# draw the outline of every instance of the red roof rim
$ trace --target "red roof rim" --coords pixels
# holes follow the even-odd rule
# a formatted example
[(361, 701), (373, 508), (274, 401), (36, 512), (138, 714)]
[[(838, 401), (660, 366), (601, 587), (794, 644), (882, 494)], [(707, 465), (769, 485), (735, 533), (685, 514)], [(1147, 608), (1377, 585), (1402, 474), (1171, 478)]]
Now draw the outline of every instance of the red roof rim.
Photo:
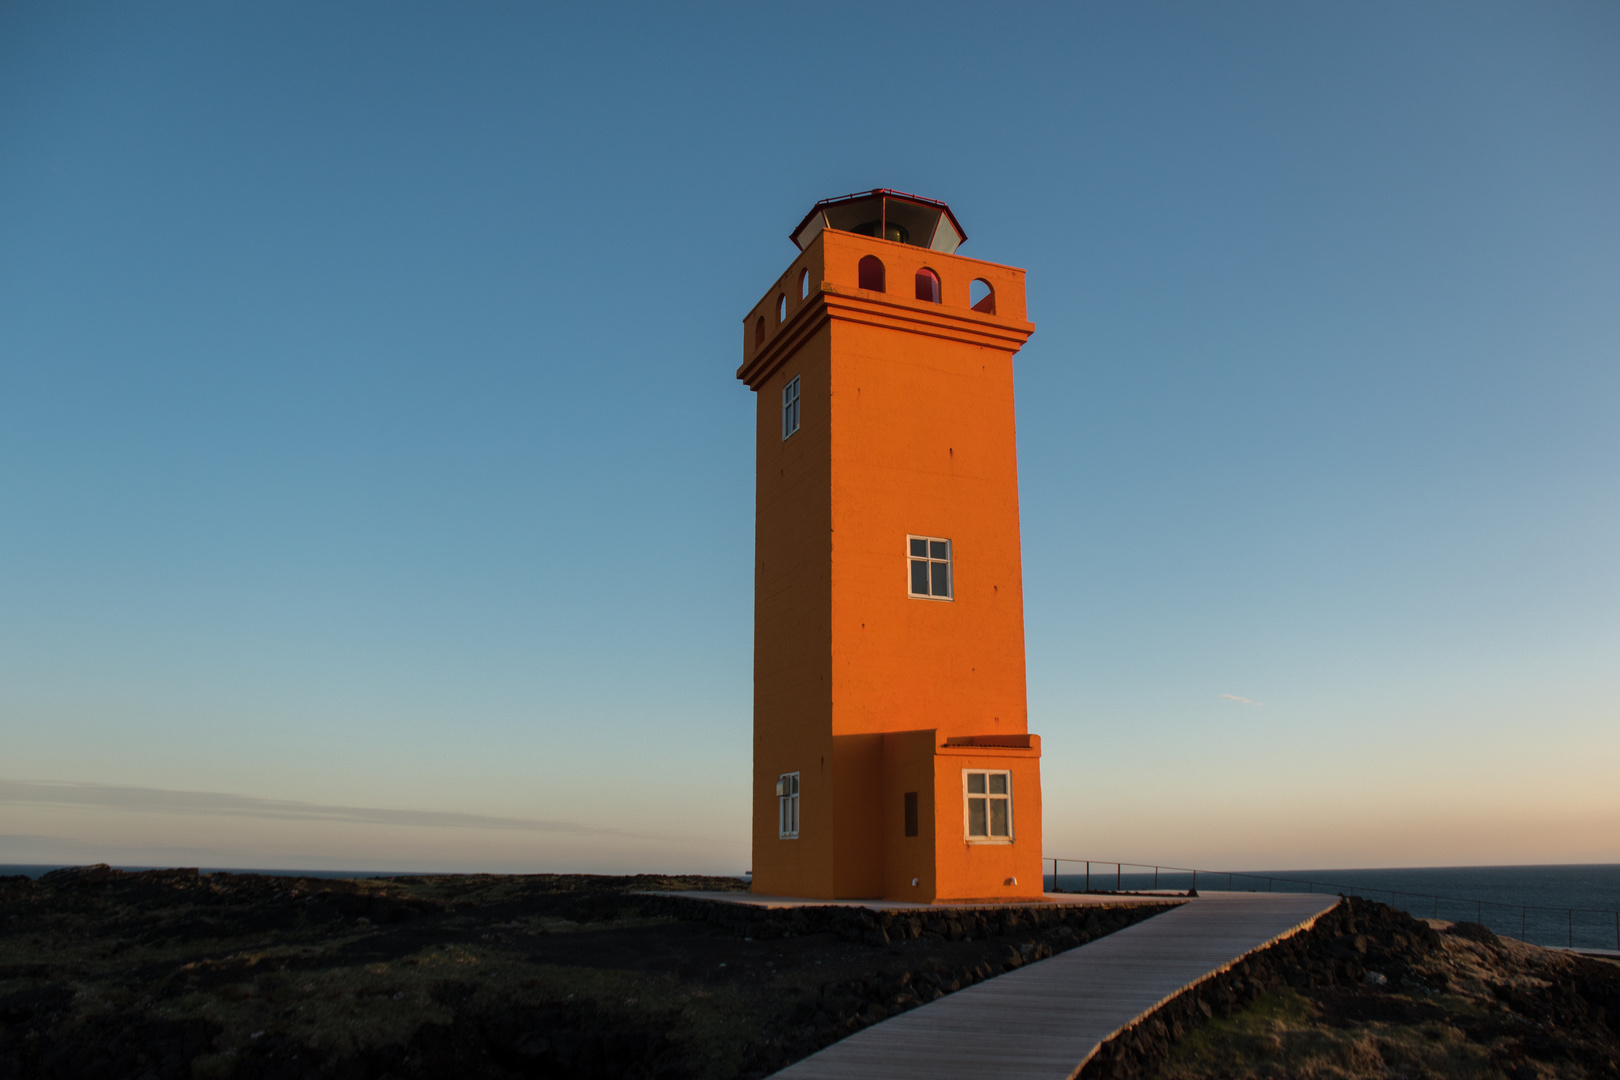
[(946, 202), (893, 189), (879, 188), (818, 201), (790, 233), (788, 238), (798, 246), (794, 239), (817, 213), (831, 206), (879, 196), (890, 197), (938, 208), (948, 217), (960, 238), (959, 245), (967, 240), (967, 235)]

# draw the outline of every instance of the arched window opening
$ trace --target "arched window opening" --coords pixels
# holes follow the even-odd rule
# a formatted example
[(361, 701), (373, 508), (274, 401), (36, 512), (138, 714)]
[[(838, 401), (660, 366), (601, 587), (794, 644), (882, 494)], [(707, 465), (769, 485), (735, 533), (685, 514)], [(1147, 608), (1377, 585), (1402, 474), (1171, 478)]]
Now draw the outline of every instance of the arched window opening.
[(755, 346), (757, 347), (764, 342), (766, 327), (764, 316), (760, 316), (756, 321), (755, 334)]
[(777, 305), (777, 319), (779, 324), (785, 321), (787, 310), (787, 303), (785, 294), (778, 296)]
[(809, 294), (810, 277), (808, 269), (802, 269), (799, 280), (801, 299), (807, 299)]
[(975, 279), (970, 286), (970, 301), (972, 310), (987, 314), (995, 314), (995, 302), (993, 290), (989, 283), (981, 279)]
[(937, 304), (941, 302), (941, 288), (939, 276), (926, 267), (917, 271), (915, 278), (915, 294), (917, 299)]
[(886, 291), (885, 284), (885, 269), (883, 264), (877, 257), (869, 255), (862, 258), (858, 265), (858, 284), (860, 288), (881, 292)]

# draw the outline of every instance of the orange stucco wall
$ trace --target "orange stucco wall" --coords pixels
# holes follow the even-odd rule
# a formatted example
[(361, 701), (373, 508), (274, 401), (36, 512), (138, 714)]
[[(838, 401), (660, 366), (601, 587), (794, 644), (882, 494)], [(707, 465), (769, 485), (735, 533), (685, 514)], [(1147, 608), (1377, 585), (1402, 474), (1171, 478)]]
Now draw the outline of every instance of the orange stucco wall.
[[(828, 230), (818, 236), (744, 319), (744, 378), (757, 393), (754, 888), (759, 892), (817, 897), (976, 898), (1039, 894), (1039, 750), (976, 750), (977, 757), (1015, 764), (977, 765), (941, 744), (954, 736), (1020, 736), (1027, 732), (1012, 356), (1033, 329), (1024, 320), (1023, 271), (872, 238)], [(1014, 769), (1014, 844), (967, 844), (963, 837), (960, 770), (966, 766)], [(951, 539), (954, 597), (947, 601), (909, 598), (905, 544), (908, 533)], [(800, 837), (778, 839), (775, 785), (778, 774), (801, 773)], [(801, 379), (801, 428), (792, 438), (781, 439), (781, 388), (793, 377)], [(899, 836), (904, 791), (927, 792), (922, 810), (926, 839)], [(857, 263), (867, 254), (885, 262), (887, 291), (858, 289)], [(913, 275), (926, 265), (941, 279), (942, 304), (914, 300)], [(969, 286), (978, 277), (995, 288), (995, 315), (969, 311)], [(800, 299), (800, 273), (810, 273), (810, 296)]]
[[(883, 736), (885, 766), (879, 818), (884, 841), (882, 896), (931, 902), (936, 896), (935, 854), (937, 823), (933, 809), (935, 801), (934, 752), (935, 732), (931, 730), (892, 732)], [(906, 837), (904, 833), (904, 797), (906, 792), (917, 792), (919, 797), (918, 836)]]
[[(1041, 796), (1039, 776), (1039, 751), (998, 751), (982, 748), (957, 753), (951, 747), (933, 757), (937, 791), (935, 858), (939, 883), (934, 900), (1027, 899), (1043, 895), (1041, 862)], [(962, 771), (977, 769), (1012, 772), (1014, 843), (969, 842), (965, 837)]]

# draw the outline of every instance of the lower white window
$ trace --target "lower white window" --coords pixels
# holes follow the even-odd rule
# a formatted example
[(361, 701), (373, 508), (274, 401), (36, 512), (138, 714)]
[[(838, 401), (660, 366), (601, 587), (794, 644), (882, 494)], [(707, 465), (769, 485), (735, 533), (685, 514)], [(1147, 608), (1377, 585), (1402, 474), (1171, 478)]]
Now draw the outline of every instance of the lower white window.
[(970, 842), (1011, 842), (1013, 838), (1013, 815), (1010, 771), (964, 770), (965, 827), (966, 837)]
[(799, 791), (800, 773), (795, 772), (783, 774), (779, 777), (776, 786), (779, 808), (779, 838), (797, 838), (799, 829), (800, 796)]

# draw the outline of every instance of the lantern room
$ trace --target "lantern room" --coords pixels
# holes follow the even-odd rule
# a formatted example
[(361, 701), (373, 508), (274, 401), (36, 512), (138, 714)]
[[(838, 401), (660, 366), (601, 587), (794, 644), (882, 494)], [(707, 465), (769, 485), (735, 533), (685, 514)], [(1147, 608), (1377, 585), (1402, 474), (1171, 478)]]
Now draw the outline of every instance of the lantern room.
[(803, 252), (821, 231), (828, 228), (887, 240), (951, 254), (966, 240), (966, 235), (947, 204), (936, 200), (888, 189), (873, 190), (819, 201), (789, 236)]

